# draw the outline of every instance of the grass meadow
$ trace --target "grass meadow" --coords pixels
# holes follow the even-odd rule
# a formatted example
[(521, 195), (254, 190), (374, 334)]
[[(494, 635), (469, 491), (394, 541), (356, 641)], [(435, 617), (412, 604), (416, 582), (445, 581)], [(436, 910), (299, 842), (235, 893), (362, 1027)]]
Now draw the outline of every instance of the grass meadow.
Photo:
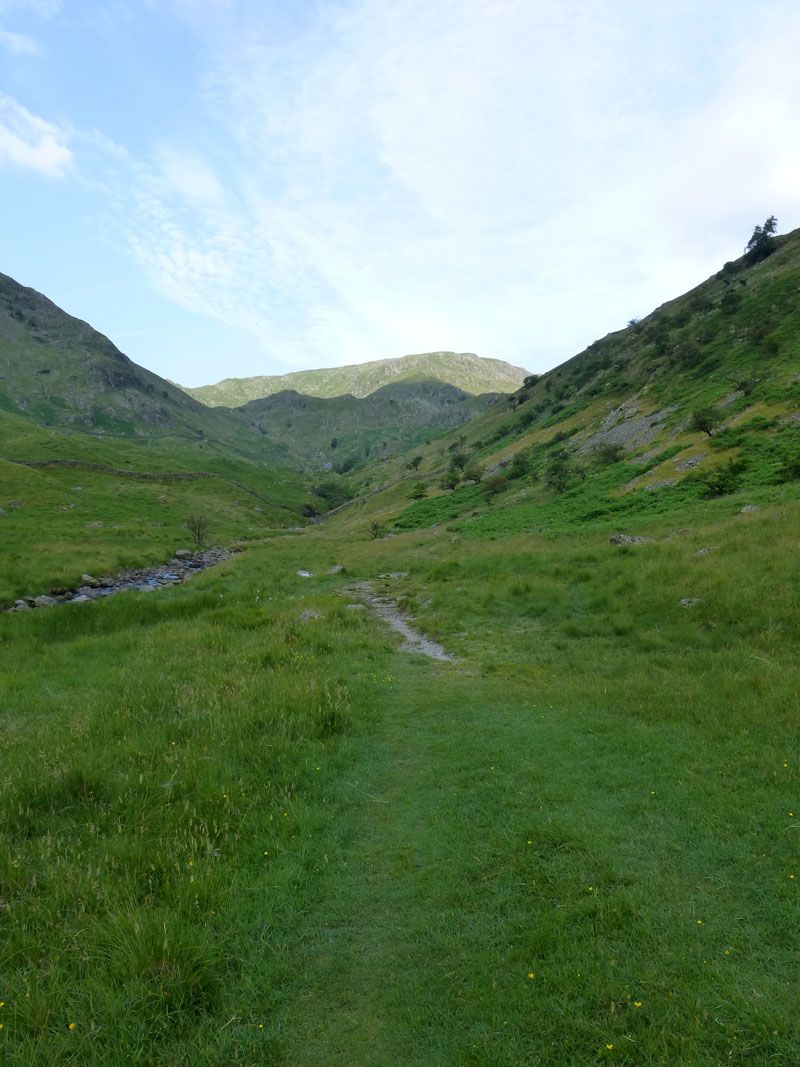
[[(0, 617), (0, 728), (3, 796), (0, 818), (0, 1065), (136, 1067), (302, 1065), (461, 1067), (795, 1063), (799, 1046), (796, 974), (800, 876), (800, 791), (798, 727), (798, 505), (788, 500), (750, 513), (696, 508), (692, 529), (676, 534), (662, 514), (642, 521), (653, 542), (612, 548), (606, 531), (469, 541), (440, 527), (371, 541), (365, 531), (314, 529), (265, 541), (178, 588)], [(347, 588), (372, 578), (458, 659), (444, 664), (396, 651), (395, 639), (367, 612), (348, 609)]]

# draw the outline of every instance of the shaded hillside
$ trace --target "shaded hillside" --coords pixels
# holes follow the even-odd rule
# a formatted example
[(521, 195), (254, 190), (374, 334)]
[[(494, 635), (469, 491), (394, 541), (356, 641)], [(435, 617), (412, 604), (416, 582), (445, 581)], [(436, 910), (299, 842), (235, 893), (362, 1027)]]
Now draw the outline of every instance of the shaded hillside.
[(213, 385), (184, 389), (188, 394), (208, 405), (240, 406), (250, 401), (290, 390), (310, 396), (331, 398), (348, 394), (363, 398), (390, 382), (435, 380), (452, 385), (472, 395), (493, 392), (512, 392), (521, 385), (528, 372), (499, 360), (480, 357), (470, 353), (437, 352), (369, 362), (359, 365), (294, 372), (279, 376), (264, 376), (225, 379)]
[(39, 426), (27, 418), (0, 411), (0, 529), (3, 564), (0, 575), (0, 609), (21, 595), (50, 593), (55, 589), (76, 587), (82, 573), (115, 573), (122, 568), (164, 563), (177, 548), (193, 548), (193, 537), (188, 527), (191, 517), (202, 516), (207, 542), (220, 545), (249, 542), (306, 523), (305, 515), (324, 504), (311, 495), (295, 471), (264, 465), (208, 439), (175, 436), (120, 439)]
[[(383, 485), (392, 486), (372, 498), (369, 509), (400, 528), (422, 527), (447, 521), (466, 536), (487, 536), (540, 528), (565, 529), (618, 516), (621, 523), (636, 521), (636, 516), (678, 509), (691, 500), (722, 499), (743, 492), (759, 500), (798, 492), (800, 460), (800, 230), (771, 240), (759, 257), (743, 256), (685, 295), (659, 307), (647, 317), (597, 341), (565, 364), (538, 378), (533, 376), (508, 401), (426, 448), (417, 471), (406, 470), (409, 454), (374, 473), (364, 492), (373, 493)], [(426, 497), (408, 504), (410, 490)]]
[(247, 404), (233, 411), (254, 431), (265, 434), (284, 448), (294, 461), (312, 466), (346, 471), (371, 460), (382, 460), (410, 446), (470, 420), (503, 399), (503, 394), (470, 395), (453, 386), (438, 381), (420, 382), (405, 381), (386, 385), (363, 399), (348, 395), (329, 398), (312, 397), (288, 390)]
[[(0, 410), (16, 413), (45, 425), (66, 427), (83, 432), (135, 437), (173, 434), (213, 438), (240, 449), (267, 451), (267, 444), (242, 433), (240, 424), (226, 412), (212, 412), (166, 380), (132, 362), (109, 339), (84, 322), (64, 312), (42, 294), (0, 274)], [(277, 462), (281, 456), (274, 450), (269, 457)]]

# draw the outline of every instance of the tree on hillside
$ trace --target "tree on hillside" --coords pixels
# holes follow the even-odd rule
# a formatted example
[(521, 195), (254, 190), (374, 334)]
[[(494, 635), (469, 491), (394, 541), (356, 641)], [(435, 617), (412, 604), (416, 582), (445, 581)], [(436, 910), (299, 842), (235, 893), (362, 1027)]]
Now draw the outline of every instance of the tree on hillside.
[(758, 262), (771, 254), (774, 249), (772, 239), (777, 231), (777, 218), (771, 214), (763, 225), (756, 225), (752, 235), (745, 248), (745, 252), (750, 263)]
[(463, 471), (463, 478), (465, 482), (472, 482), (476, 483), (481, 481), (484, 471), (483, 465), (476, 461), (472, 461)]
[(417, 470), (423, 458), (421, 455), (416, 455), (408, 462), (407, 467), (409, 469)]
[(502, 475), (496, 474), (489, 477), (484, 484), (484, 491), (486, 496), (487, 504), (491, 504), (494, 497), (500, 492), (508, 488), (508, 480)]
[(556, 492), (563, 493), (575, 472), (569, 456), (564, 449), (560, 449), (553, 456), (544, 471), (544, 480), (547, 487)]
[(184, 525), (191, 535), (196, 545), (200, 546), (207, 539), (210, 525), (208, 516), (202, 513), (196, 512), (187, 517)]
[(692, 414), (689, 425), (689, 429), (693, 431), (701, 431), (705, 433), (709, 436), (712, 436), (714, 429), (719, 426), (722, 421), (722, 416), (717, 410), (708, 405), (697, 409)]

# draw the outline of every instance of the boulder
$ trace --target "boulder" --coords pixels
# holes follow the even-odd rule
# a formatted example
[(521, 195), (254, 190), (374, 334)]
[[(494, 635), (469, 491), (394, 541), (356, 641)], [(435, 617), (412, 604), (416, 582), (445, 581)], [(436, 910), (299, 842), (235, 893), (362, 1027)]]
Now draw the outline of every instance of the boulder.
[(96, 520), (86, 524), (85, 528), (89, 529), (102, 528), (104, 522)]
[(34, 606), (38, 608), (56, 606), (58, 602), (54, 597), (46, 595), (42, 595), (34, 598)]
[(84, 585), (89, 586), (94, 588), (100, 585), (100, 581), (92, 576), (88, 574), (82, 574), (81, 580)]
[(320, 613), (312, 609), (307, 609), (301, 613), (299, 617), (300, 621), (308, 621), (314, 619), (319, 619), (323, 617)]
[(303, 569), (299, 569), (296, 573), (297, 577), (308, 578), (314, 577), (312, 573), (308, 571)]
[(193, 557), (193, 553), (190, 551), (185, 549), (181, 549), (174, 552), (174, 557), (179, 560), (191, 559)]
[(104, 595), (99, 589), (86, 585), (78, 588), (77, 593), (78, 595), (86, 600), (90, 600), (99, 598)]
[(336, 575), (344, 572), (345, 570), (344, 566), (337, 564), (332, 567), (327, 571), (328, 575)]
[(653, 539), (623, 534), (616, 534), (609, 538), (609, 545), (626, 545), (644, 543), (649, 543)]

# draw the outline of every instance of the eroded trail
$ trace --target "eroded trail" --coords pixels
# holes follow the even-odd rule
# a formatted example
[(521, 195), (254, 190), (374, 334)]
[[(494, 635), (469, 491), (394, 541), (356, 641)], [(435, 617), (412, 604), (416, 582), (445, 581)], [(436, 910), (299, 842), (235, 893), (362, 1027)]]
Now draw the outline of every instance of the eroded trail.
[(410, 624), (409, 619), (400, 612), (396, 601), (385, 595), (375, 592), (375, 581), (366, 580), (355, 584), (348, 592), (359, 597), (372, 612), (379, 617), (395, 632), (400, 633), (404, 641), (399, 647), (399, 651), (419, 653), (440, 662), (455, 662), (456, 658), (447, 652), (441, 644), (416, 632)]

